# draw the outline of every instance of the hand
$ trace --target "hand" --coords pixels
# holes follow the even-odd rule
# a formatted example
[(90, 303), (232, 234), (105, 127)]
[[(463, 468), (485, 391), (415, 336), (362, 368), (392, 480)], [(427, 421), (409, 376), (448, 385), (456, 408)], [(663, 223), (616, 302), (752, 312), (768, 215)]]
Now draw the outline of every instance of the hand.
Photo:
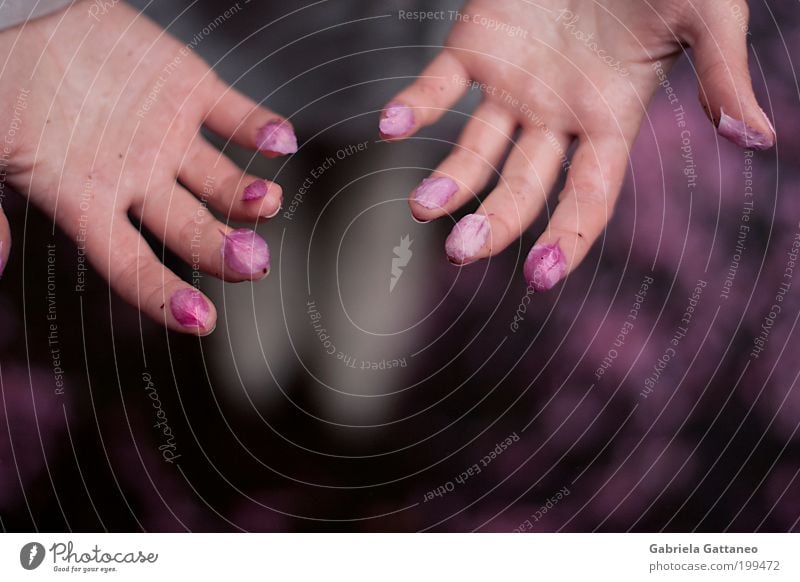
[[(438, 120), (470, 87), (481, 89), (483, 98), (450, 156), (411, 195), (410, 207), (417, 220), (428, 221), (454, 212), (488, 184), (516, 129), (522, 130), (504, 166), (499, 184), (475, 213), (461, 219), (448, 238), (445, 248), (452, 263), (465, 264), (497, 254), (517, 239), (541, 211), (562, 169), (568, 169), (566, 183), (546, 230), (531, 251), (525, 263), (525, 277), (537, 292), (549, 289), (583, 260), (611, 217), (626, 171), (629, 153), (650, 99), (686, 45), (693, 47), (701, 88), (701, 102), (720, 133), (744, 147), (765, 149), (774, 145), (774, 130), (755, 99), (748, 71), (746, 39), (747, 7), (745, 0), (652, 0), (648, 3), (628, 0), (536, 0), (473, 0), (467, 4), (444, 49), (413, 84), (401, 92), (383, 111), (380, 127), (384, 139), (401, 139)], [(578, 143), (571, 161), (565, 156), (574, 138)]]
[[(6, 181), (15, 190), (28, 197), (84, 249), (88, 259), (122, 297), (149, 316), (177, 331), (205, 335), (214, 329), (217, 314), (208, 299), (163, 266), (127, 216), (131, 214), (193, 268), (230, 281), (261, 279), (269, 270), (269, 252), (265, 241), (251, 230), (233, 230), (210, 215), (206, 203), (230, 219), (254, 222), (278, 212), (282, 197), (280, 186), (244, 174), (235, 164), (206, 142), (199, 132), (202, 125), (246, 147), (262, 150), (267, 156), (296, 152), (296, 142), (290, 124), (224, 84), (192, 51), (122, 2), (98, 16), (90, 14), (90, 3), (78, 2), (69, 9), (0, 33), (0, 53), (6, 56), (0, 79), (0, 136), (4, 136)], [(11, 242), (8, 224), (0, 211), (0, 267), (5, 263)]]

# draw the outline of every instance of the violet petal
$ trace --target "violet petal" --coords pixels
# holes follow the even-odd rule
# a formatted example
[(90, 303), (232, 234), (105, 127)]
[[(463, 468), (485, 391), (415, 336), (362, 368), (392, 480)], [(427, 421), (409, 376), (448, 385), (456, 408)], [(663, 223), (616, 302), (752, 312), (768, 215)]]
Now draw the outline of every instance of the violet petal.
[(741, 121), (729, 116), (721, 108), (719, 123), (717, 129), (718, 133), (722, 136), (743, 148), (763, 150), (770, 149), (774, 144), (774, 135), (767, 135), (753, 128)]
[(180, 289), (173, 294), (170, 300), (170, 306), (173, 316), (178, 323), (185, 327), (193, 328), (206, 329), (210, 312), (210, 308), (206, 300), (198, 290), (194, 289)]
[(298, 151), (297, 139), (292, 127), (288, 122), (275, 120), (267, 123), (259, 129), (256, 138), (256, 144), (259, 150), (284, 155), (292, 154)]
[(413, 200), (425, 208), (430, 209), (435, 209), (444, 207), (455, 194), (458, 190), (458, 186), (455, 181), (447, 177), (438, 177), (434, 178), (427, 178), (417, 187), (412, 195)]
[(488, 217), (484, 215), (472, 214), (463, 217), (455, 226), (446, 240), (445, 248), (447, 255), (451, 262), (458, 264), (465, 264), (472, 261), (484, 247), (489, 237), (491, 229)]
[(266, 182), (262, 180), (256, 180), (245, 188), (242, 198), (243, 201), (250, 201), (262, 199), (266, 196), (268, 190), (268, 186)]
[(524, 274), (526, 279), (536, 292), (543, 292), (552, 289), (563, 277), (567, 269), (567, 263), (566, 258), (558, 243), (551, 244), (540, 244), (533, 247), (527, 257), (524, 266)]
[(415, 119), (413, 111), (407, 106), (399, 102), (391, 102), (384, 110), (381, 117), (379, 125), (380, 132), (383, 136), (390, 137), (399, 137), (405, 135), (414, 127)]
[(255, 232), (248, 229), (238, 229), (225, 234), (222, 249), (222, 253), (226, 266), (237, 273), (250, 277), (268, 273), (270, 268), (270, 253), (266, 241)]

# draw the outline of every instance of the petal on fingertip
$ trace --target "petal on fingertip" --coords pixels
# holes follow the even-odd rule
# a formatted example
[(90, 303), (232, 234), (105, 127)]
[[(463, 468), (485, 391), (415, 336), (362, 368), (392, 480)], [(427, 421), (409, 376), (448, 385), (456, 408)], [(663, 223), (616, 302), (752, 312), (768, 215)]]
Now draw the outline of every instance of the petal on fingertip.
[(455, 181), (447, 177), (437, 177), (435, 178), (427, 178), (417, 187), (412, 195), (412, 200), (427, 209), (438, 209), (444, 207), (452, 198), (458, 190), (458, 186)]
[(726, 114), (724, 110), (720, 109), (720, 119), (717, 128), (719, 134), (729, 140), (743, 148), (763, 150), (771, 148), (774, 144), (775, 138), (774, 133), (768, 135), (748, 125), (744, 122), (736, 119)]
[(487, 216), (480, 214), (471, 214), (463, 217), (455, 226), (446, 240), (445, 247), (448, 258), (453, 264), (462, 265), (472, 262), (484, 247), (489, 238), (491, 231), (489, 220)]
[(401, 137), (409, 133), (414, 126), (415, 120), (413, 110), (404, 104), (396, 101), (388, 104), (382, 113), (379, 125), (380, 132), (382, 136), (392, 138)]
[(176, 321), (181, 325), (188, 328), (196, 328), (202, 331), (207, 330), (210, 308), (208, 303), (201, 293), (195, 289), (180, 289), (173, 294), (170, 300), (170, 306), (172, 314)]
[(266, 275), (270, 268), (270, 252), (266, 241), (254, 231), (247, 229), (238, 229), (225, 234), (221, 252), (227, 267), (239, 274), (250, 277)]
[(266, 195), (268, 191), (268, 186), (266, 182), (262, 180), (256, 180), (247, 186), (244, 190), (242, 198), (243, 201), (251, 201), (263, 199)]
[(558, 242), (551, 244), (537, 244), (532, 248), (527, 257), (524, 266), (524, 274), (528, 284), (532, 286), (535, 291), (542, 292), (551, 290), (563, 277), (567, 269), (567, 260)]
[(256, 138), (256, 145), (260, 151), (280, 155), (286, 155), (296, 153), (298, 149), (297, 139), (292, 127), (287, 121), (275, 120), (267, 123), (258, 130)]

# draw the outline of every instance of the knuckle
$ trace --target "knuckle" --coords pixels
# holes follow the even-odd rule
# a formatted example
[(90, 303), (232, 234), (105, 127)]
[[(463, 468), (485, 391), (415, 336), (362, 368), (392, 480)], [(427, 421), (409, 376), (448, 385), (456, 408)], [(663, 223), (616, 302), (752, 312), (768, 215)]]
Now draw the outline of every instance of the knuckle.
[(440, 107), (444, 100), (443, 96), (447, 87), (445, 79), (429, 78), (424, 79), (420, 79), (416, 88), (422, 103), (432, 107)]
[(589, 184), (577, 183), (569, 186), (563, 190), (559, 198), (560, 201), (572, 199), (579, 205), (584, 205), (591, 206), (610, 211), (609, 198), (603, 188), (599, 188), (594, 184)]
[(178, 236), (180, 243), (183, 248), (189, 248), (198, 243), (202, 238), (205, 232), (207, 232), (211, 221), (208, 211), (203, 207), (203, 211), (199, 210), (193, 215), (186, 217), (182, 217), (178, 232)]
[(153, 272), (153, 262), (150, 258), (140, 254), (133, 254), (127, 258), (120, 260), (113, 275), (113, 280), (118, 282), (128, 293), (132, 289), (152, 293), (152, 283), (151, 283)]
[(478, 147), (474, 147), (469, 145), (460, 145), (453, 149), (450, 156), (450, 160), (453, 164), (466, 169), (474, 170), (480, 164), (484, 164), (484, 158)]
[(132, 283), (138, 279), (139, 266), (138, 262), (140, 258), (137, 254), (129, 258), (119, 261), (116, 265), (115, 273), (112, 273), (113, 280), (118, 281), (127, 287)]
[(543, 196), (541, 187), (525, 176), (512, 176), (505, 179), (505, 184), (514, 198), (523, 202), (530, 202)]
[(454, 156), (459, 163), (467, 165), (472, 169), (490, 169), (497, 170), (492, 160), (493, 156), (493, 152), (487, 145), (484, 140), (476, 140), (478, 141), (462, 144), (454, 150)]
[(161, 264), (152, 259), (142, 257), (138, 272), (139, 284), (144, 305), (149, 305), (158, 301), (159, 303), (163, 298), (162, 275), (162, 269)]

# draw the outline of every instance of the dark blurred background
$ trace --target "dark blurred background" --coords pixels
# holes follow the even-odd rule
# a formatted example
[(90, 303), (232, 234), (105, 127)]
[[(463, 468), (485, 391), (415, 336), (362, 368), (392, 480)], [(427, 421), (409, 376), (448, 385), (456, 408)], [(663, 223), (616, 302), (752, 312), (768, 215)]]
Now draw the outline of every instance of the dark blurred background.
[[(527, 299), (521, 261), (545, 223), (540, 219), (521, 242), (493, 260), (459, 270), (447, 264), (442, 248), (451, 220), (422, 225), (411, 221), (405, 196), (448, 151), (476, 100), (470, 96), (439, 124), (402, 144), (382, 144), (376, 138), (378, 110), (425, 65), (445, 39), (448, 22), (404, 23), (396, 18), (397, 9), (419, 9), (423, 2), (330, 2), (248, 4), (196, 48), (228, 82), (291, 118), (303, 145), (289, 160), (267, 160), (233, 147), (227, 153), (248, 170), (275, 179), (284, 186), (285, 210), (313, 169), (344, 148), (347, 152), (310, 187), (294, 211), (258, 227), (273, 249), (273, 273), (261, 284), (226, 285), (206, 278), (201, 286), (217, 302), (220, 318), (216, 333), (203, 341), (166, 332), (114, 297), (100, 278), (89, 272), (85, 292), (75, 292), (78, 257), (74, 245), (17, 196), (4, 201), (16, 246), (0, 286), (0, 526), (4, 531), (515, 531), (783, 531), (800, 529), (800, 400), (797, 328), (800, 282), (783, 291), (780, 314), (771, 315), (800, 225), (800, 131), (796, 55), (800, 42), (800, 16), (794, 3), (752, 1), (752, 71), (758, 95), (778, 130), (778, 146), (751, 159), (755, 201), (746, 238), (741, 239), (747, 154), (718, 138), (697, 104), (695, 74), (685, 58), (669, 76), (692, 128), (698, 187), (688, 193), (679, 131), (664, 93), (658, 92), (637, 142), (626, 186), (610, 229), (582, 267), (557, 292)], [(204, 1), (191, 5), (162, 1), (146, 12), (186, 41), (231, 6), (229, 2)], [(393, 290), (389, 289), (394, 248), (408, 235), (413, 255)], [(699, 280), (705, 283), (685, 337), (667, 353)], [(165, 252), (165, 262), (189, 279), (189, 269)], [(769, 339), (757, 358), (751, 352), (765, 326)], [(425, 8), (456, 8), (459, 2), (427, 2)], [(631, 322), (623, 344), (617, 338), (626, 321)], [(522, 305), (524, 322), (511, 327)], [(728, 299), (720, 298), (733, 272)]]

